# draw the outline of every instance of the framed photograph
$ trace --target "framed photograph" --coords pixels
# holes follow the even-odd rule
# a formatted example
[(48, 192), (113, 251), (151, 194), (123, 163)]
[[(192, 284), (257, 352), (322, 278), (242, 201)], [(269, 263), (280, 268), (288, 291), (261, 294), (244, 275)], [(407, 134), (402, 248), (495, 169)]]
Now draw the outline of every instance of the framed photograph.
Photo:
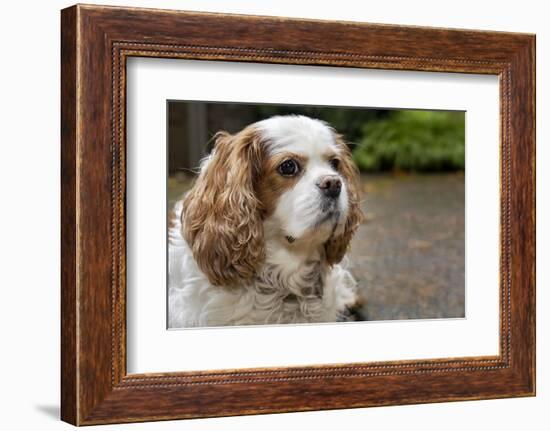
[(82, 425), (528, 396), (535, 395), (535, 35), (523, 34), (81, 5), (61, 11), (62, 232), (61, 419)]

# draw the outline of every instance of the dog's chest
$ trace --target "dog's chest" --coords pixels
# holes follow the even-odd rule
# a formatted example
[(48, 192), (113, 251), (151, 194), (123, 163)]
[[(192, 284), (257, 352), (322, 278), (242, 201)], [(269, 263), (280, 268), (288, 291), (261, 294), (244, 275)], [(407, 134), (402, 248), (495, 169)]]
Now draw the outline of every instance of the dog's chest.
[(246, 287), (242, 295), (252, 302), (251, 312), (248, 317), (253, 321), (260, 321), (266, 323), (292, 323), (315, 322), (324, 320), (326, 309), (324, 301), (326, 274), (319, 262), (309, 262), (299, 271), (292, 272), (276, 266), (267, 264), (260, 270), (251, 285)]
[(262, 293), (269, 294), (277, 294), (278, 296), (285, 297), (289, 302), (293, 297), (302, 298), (321, 298), (323, 294), (326, 277), (326, 271), (322, 266), (320, 261), (306, 262), (300, 270), (296, 271), (289, 270), (280, 266), (267, 263), (260, 270), (253, 283), (254, 288)]

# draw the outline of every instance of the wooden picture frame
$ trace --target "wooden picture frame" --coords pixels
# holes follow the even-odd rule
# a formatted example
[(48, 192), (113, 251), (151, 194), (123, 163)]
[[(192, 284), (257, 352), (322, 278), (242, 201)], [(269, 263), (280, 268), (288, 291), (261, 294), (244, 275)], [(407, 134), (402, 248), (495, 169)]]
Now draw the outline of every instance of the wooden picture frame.
[[(61, 24), (62, 231), (61, 420), (80, 425), (360, 407), (525, 396), (535, 395), (535, 35), (281, 18), (78, 5), (63, 10)], [(146, 374), (126, 374), (125, 269), (125, 64), (130, 56), (351, 67), (399, 70), (454, 72), (498, 75), (500, 84), (501, 189), (500, 194), (500, 354), (496, 356), (235, 370)]]

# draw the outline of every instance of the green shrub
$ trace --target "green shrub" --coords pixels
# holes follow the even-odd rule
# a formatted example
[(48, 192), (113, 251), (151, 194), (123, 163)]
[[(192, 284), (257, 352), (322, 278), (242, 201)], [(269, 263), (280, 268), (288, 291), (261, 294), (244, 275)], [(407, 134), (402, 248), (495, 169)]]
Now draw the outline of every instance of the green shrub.
[(361, 170), (368, 171), (400, 170), (405, 171), (438, 171), (463, 170), (465, 163), (465, 114), (461, 112), (454, 112), (407, 110), (393, 111), (388, 117), (368, 122), (362, 128), (363, 136), (358, 142), (353, 152), (354, 159)]

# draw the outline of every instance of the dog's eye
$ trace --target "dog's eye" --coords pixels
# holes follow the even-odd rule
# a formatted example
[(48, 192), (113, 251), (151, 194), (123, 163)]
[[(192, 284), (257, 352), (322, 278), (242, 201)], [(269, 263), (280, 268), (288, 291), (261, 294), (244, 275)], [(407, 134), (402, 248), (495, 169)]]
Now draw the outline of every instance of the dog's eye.
[(335, 158), (334, 158), (330, 160), (329, 163), (332, 168), (337, 171), (339, 168), (340, 164), (340, 160)]
[(288, 159), (281, 163), (278, 168), (278, 171), (281, 175), (286, 176), (294, 176), (298, 174), (300, 168), (298, 164), (295, 160), (291, 159)]

